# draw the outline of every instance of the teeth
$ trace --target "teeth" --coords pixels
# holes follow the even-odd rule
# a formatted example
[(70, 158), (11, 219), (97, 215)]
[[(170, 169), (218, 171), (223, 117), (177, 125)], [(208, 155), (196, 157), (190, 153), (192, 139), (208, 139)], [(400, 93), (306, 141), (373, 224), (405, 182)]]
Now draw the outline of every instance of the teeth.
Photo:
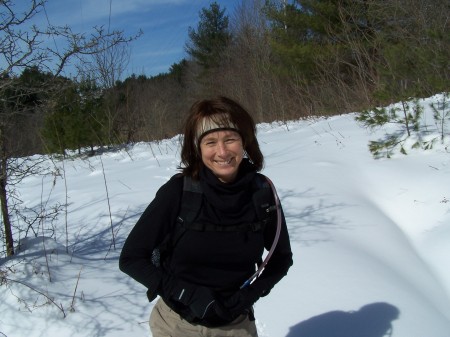
[(216, 161), (217, 164), (222, 165), (227, 165), (231, 163), (231, 159), (227, 160), (229, 161)]

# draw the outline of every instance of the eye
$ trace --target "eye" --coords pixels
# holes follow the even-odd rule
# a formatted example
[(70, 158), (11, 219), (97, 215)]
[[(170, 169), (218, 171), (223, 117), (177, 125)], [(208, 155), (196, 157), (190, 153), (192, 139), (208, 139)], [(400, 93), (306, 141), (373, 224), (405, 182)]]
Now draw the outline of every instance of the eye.
[(202, 143), (206, 146), (212, 146), (216, 144), (216, 141), (212, 139), (207, 139)]
[(224, 140), (226, 141), (224, 142), (228, 143), (232, 143), (238, 140), (236, 139), (238, 138), (231, 137)]

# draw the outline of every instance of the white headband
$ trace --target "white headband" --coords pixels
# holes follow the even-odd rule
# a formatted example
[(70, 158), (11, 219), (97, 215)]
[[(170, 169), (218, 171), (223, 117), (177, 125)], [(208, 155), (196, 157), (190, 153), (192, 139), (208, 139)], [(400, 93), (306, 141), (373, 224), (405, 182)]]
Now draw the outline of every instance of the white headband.
[(195, 143), (198, 145), (202, 138), (208, 133), (216, 131), (225, 130), (233, 130), (239, 132), (238, 128), (229, 118), (228, 114), (222, 114), (218, 115), (215, 115), (213, 120), (211, 117), (207, 117), (203, 118), (201, 122), (198, 126), (195, 139)]

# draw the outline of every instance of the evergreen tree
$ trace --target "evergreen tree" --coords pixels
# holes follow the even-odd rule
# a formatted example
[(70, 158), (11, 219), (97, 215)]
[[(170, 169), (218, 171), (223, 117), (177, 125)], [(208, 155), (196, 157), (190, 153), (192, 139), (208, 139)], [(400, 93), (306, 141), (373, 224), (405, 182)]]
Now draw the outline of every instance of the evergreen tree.
[(357, 49), (373, 41), (375, 34), (381, 23), (376, 24), (370, 13), (373, 4), (369, 6), (369, 2), (354, 1), (316, 0), (296, 0), (289, 4), (284, 2), (278, 4), (272, 3), (266, 9), (273, 26), (272, 44), (282, 61), (287, 73), (295, 72), (310, 81), (315, 80), (334, 65), (336, 70), (343, 75), (350, 73), (362, 65)]
[(47, 115), (42, 132), (44, 138), (49, 152), (56, 152), (64, 154), (66, 149), (76, 149), (80, 152), (82, 147), (90, 147), (92, 152), (95, 145), (103, 145), (106, 141), (107, 130), (106, 115), (103, 105), (102, 97), (97, 87), (90, 81), (84, 81), (79, 84), (74, 84), (61, 92), (55, 102), (51, 113)]
[(323, 85), (324, 81), (317, 83), (319, 79), (334, 80), (337, 84), (344, 83), (350, 86), (354, 83), (365, 85), (369, 91), (368, 96), (373, 95), (381, 103), (427, 95), (448, 89), (449, 80), (450, 38), (448, 31), (448, 4), (437, 0), (418, 1), (350, 0), (295, 0), (290, 3), (277, 1), (271, 3), (267, 10), (268, 16), (273, 25), (272, 46), (279, 56), (285, 73), (302, 79), (310, 84)]
[(414, 1), (395, 3), (388, 7), (390, 17), (379, 34), (380, 46), (379, 61), (377, 65), (377, 70), (380, 80), (376, 89), (375, 95), (382, 100), (407, 100), (413, 97), (421, 97), (448, 90), (450, 81), (450, 75), (448, 71), (450, 64), (450, 40), (448, 16), (449, 4), (438, 0), (429, 0), (425, 1)]
[(48, 152), (52, 153), (55, 152), (65, 154), (66, 149), (74, 148), (74, 139), (76, 139), (74, 127), (77, 123), (75, 121), (80, 109), (80, 101), (79, 96), (74, 85), (65, 87), (59, 94), (58, 97), (53, 104), (53, 108), (46, 116), (42, 133)]
[(192, 56), (194, 60), (206, 69), (218, 66), (219, 65), (222, 53), (231, 40), (231, 34), (229, 30), (229, 18), (225, 14), (225, 9), (221, 10), (219, 5), (216, 1), (210, 4), (210, 9), (203, 8), (200, 13), (200, 21), (196, 30), (189, 26), (188, 35), (190, 40), (186, 45), (186, 50), (188, 54)]

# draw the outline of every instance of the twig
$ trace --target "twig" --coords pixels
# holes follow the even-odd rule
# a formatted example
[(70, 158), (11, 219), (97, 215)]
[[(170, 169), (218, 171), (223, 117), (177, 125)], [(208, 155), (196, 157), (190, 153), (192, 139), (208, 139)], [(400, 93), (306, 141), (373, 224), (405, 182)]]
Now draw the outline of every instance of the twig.
[(41, 215), (40, 222), (42, 229), (42, 240), (44, 252), (46, 263), (47, 270), (49, 279), (49, 282), (52, 282), (49, 264), (47, 252), (45, 242), (44, 222), (44, 214), (45, 210), (48, 200), (48, 198), (44, 206), (42, 202), (43, 190), (43, 183), (44, 177), (42, 178), (41, 191)]
[[(117, 237), (119, 231), (121, 227), (124, 222), (124, 218), (125, 218), (128, 212), (129, 208), (130, 207), (128, 207), (121, 221), (117, 224), (116, 229), (115, 236)], [(106, 261), (106, 259), (109, 254), (111, 250), (111, 246), (110, 246), (104, 258)]]
[(70, 309), (71, 312), (74, 312), (75, 311), (74, 306), (76, 293), (78, 285), (80, 278), (81, 272), (83, 267), (83, 265), (80, 269), (77, 279), (76, 285), (74, 291), (71, 304)]
[(151, 141), (149, 144), (151, 152), (153, 156), (158, 164), (158, 166), (161, 166), (157, 157), (154, 152)]
[(65, 190), (65, 220), (66, 248), (66, 253), (69, 253), (69, 248), (68, 229), (68, 191), (66, 175), (65, 164), (65, 158), (63, 157), (62, 159), (63, 175)]
[(107, 196), (107, 200), (109, 212), (110, 221), (112, 237), (112, 245), (114, 248), (115, 249), (116, 248), (115, 243), (115, 236), (113, 226), (112, 216), (111, 212), (110, 201), (109, 195), (107, 182), (106, 178), (105, 171), (102, 159), (102, 158), (101, 154), (99, 157), (100, 159), (104, 181)]
[(23, 282), (18, 280), (14, 280), (6, 277), (2, 277), (2, 279), (7, 281), (20, 284), (30, 289), (43, 296), (53, 304), (63, 313), (63, 317), (65, 318), (66, 316), (66, 314), (62, 305), (58, 305), (54, 300), (44, 293)]

